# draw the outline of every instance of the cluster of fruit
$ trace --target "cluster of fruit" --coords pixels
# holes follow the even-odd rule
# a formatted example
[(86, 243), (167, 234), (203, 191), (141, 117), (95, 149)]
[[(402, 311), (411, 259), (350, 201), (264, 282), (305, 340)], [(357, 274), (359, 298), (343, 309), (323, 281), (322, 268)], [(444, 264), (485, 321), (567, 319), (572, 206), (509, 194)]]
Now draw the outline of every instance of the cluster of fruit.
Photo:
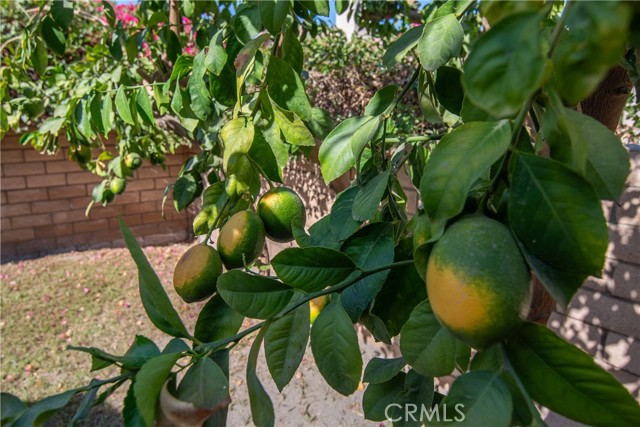
[(256, 212), (245, 210), (233, 214), (220, 229), (217, 244), (217, 250), (208, 245), (208, 240), (189, 249), (178, 262), (174, 271), (173, 284), (177, 293), (187, 303), (201, 301), (211, 296), (216, 290), (217, 279), (222, 274), (223, 266), (229, 269), (239, 268), (250, 265), (259, 257), (265, 244), (265, 236), (276, 242), (289, 242), (293, 240), (293, 225), (304, 227), (306, 216), (304, 204), (298, 195), (289, 187), (277, 187), (268, 191), (258, 200)]

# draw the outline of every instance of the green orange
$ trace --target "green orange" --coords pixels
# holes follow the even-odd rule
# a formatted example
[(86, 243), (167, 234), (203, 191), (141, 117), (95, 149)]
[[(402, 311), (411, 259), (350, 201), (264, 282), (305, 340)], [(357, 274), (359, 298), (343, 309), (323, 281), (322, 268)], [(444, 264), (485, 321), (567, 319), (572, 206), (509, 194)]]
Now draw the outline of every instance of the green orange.
[(325, 306), (329, 301), (329, 295), (324, 295), (313, 299), (309, 301), (310, 307), (310, 323), (313, 324), (315, 320)]
[(204, 244), (199, 244), (192, 247), (185, 252), (178, 262), (175, 268), (173, 278), (173, 284), (175, 289), (178, 294), (185, 302), (190, 303), (203, 300), (210, 296), (215, 292), (217, 279), (222, 274), (222, 263), (218, 252), (213, 248)]
[(257, 206), (257, 212), (264, 224), (267, 236), (272, 240), (279, 242), (288, 242), (293, 240), (293, 228), (292, 223), (295, 223), (301, 227), (305, 226), (306, 214), (304, 204), (298, 195), (291, 189), (287, 187), (278, 187), (270, 190), (263, 195), (260, 199)]
[(137, 153), (128, 153), (125, 157), (125, 165), (130, 169), (134, 170), (138, 168), (142, 165), (142, 157)]
[(530, 273), (517, 245), (508, 228), (501, 223), (480, 215), (465, 217), (451, 225), (434, 246), (429, 257), (426, 274), (427, 293), (434, 313), (441, 324), (462, 341), (478, 349), (483, 349), (506, 338), (519, 328), (528, 310), (530, 298)]
[(115, 177), (110, 182), (109, 188), (114, 194), (118, 195), (123, 193), (126, 187), (126, 180), (121, 178)]
[(225, 266), (229, 269), (242, 267), (251, 263), (256, 260), (261, 253), (265, 243), (265, 228), (262, 221), (258, 215), (254, 212), (245, 210), (238, 212), (232, 216), (228, 220), (221, 229), (218, 238), (217, 246), (221, 258)]

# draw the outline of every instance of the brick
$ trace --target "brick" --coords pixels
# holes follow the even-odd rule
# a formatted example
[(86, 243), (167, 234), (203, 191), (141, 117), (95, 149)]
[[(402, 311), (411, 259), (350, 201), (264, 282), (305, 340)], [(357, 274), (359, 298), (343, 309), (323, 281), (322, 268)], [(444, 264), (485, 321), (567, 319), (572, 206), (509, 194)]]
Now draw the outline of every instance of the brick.
[(33, 239), (34, 237), (34, 231), (31, 229), (24, 229), (22, 230), (12, 230), (2, 231), (2, 248), (3, 252), (5, 243), (17, 242), (21, 242)]
[(126, 205), (124, 210), (126, 214), (141, 213), (158, 211), (159, 203), (153, 202), (142, 202), (140, 203)]
[(159, 166), (149, 166), (141, 168), (137, 171), (137, 178), (143, 179), (148, 178), (152, 178), (165, 177), (169, 176), (168, 170), (164, 170)]
[(7, 192), (5, 191), (0, 191), (0, 204), (4, 205), (5, 204), (7, 203)]
[(136, 191), (132, 191), (128, 187), (125, 192), (123, 194), (116, 196), (116, 200), (115, 198), (116, 203), (121, 204), (136, 203), (140, 201), (140, 193)]
[(603, 359), (616, 368), (621, 369), (640, 376), (640, 358), (635, 356), (640, 355), (640, 341), (636, 339), (613, 332), (608, 332), (603, 351)]
[(156, 178), (155, 181), (155, 188), (164, 190), (167, 186), (174, 183), (175, 182), (175, 178)]
[(164, 245), (173, 243), (186, 241), (189, 237), (189, 233), (185, 230), (181, 232), (166, 234), (160, 234), (144, 237), (144, 245)]
[(26, 181), (24, 177), (10, 177), (6, 178), (2, 178), (0, 181), (0, 187), (3, 190), (15, 190), (22, 189), (26, 188)]
[(26, 228), (30, 228), (52, 224), (52, 218), (50, 212), (45, 214), (41, 214), (15, 217), (12, 218), (12, 225), (14, 229)]
[(24, 203), (22, 204), (9, 204), (1, 206), (0, 213), (2, 218), (14, 217), (26, 215), (30, 215), (31, 212), (29, 204)]
[(610, 201), (604, 201), (600, 204), (602, 205), (603, 215), (607, 223), (615, 223), (615, 211), (614, 202)]
[[(68, 201), (70, 210), (71, 209), (86, 209), (86, 208), (91, 201), (91, 197), (84, 195), (85, 196), (70, 198)], [(91, 212), (93, 212), (93, 209), (96, 209), (100, 206), (94, 204), (94, 208), (92, 208)]]
[(619, 206), (615, 206), (615, 219), (617, 224), (636, 225), (640, 225), (640, 187), (628, 187), (623, 194), (619, 202)]
[(0, 221), (0, 231), (4, 232), (12, 229), (11, 219), (9, 218), (2, 218)]
[(157, 223), (159, 232), (160, 234), (180, 232), (183, 230), (188, 230), (189, 226), (188, 222), (184, 220), (178, 220), (174, 221), (164, 221)]
[(104, 229), (108, 228), (109, 224), (107, 219), (99, 219), (95, 220), (90, 220), (74, 223), (73, 226), (74, 233), (78, 233), (93, 232), (103, 231)]
[(46, 173), (45, 169), (44, 162), (35, 162), (30, 164), (26, 168), (24, 164), (10, 164), (4, 165), (3, 169), (3, 173), (7, 176), (17, 176), (40, 175)]
[(46, 188), (41, 188), (37, 189), (30, 189), (7, 191), (8, 202), (12, 204), (23, 202), (39, 201), (43, 201), (48, 200), (48, 192)]
[(155, 183), (153, 179), (138, 179), (136, 178), (127, 183), (127, 187), (126, 192), (134, 191), (147, 190), (154, 189)]
[(53, 225), (34, 228), (35, 238), (37, 239), (69, 235), (73, 234), (73, 224), (53, 224)]
[(626, 184), (630, 186), (640, 187), (640, 151), (630, 151), (631, 168), (631, 172), (632, 171), (627, 179)]
[[(24, 162), (23, 150), (20, 149), (16, 150), (7, 150), (3, 149), (0, 158), (3, 169), (5, 164), (14, 163), (20, 163)], [(4, 146), (5, 141), (3, 141)]]
[(79, 169), (77, 164), (71, 161), (67, 160), (63, 160), (61, 161), (49, 161), (45, 162), (46, 170), (48, 174), (55, 173), (76, 173)]
[(31, 203), (31, 208), (33, 213), (48, 213), (67, 210), (69, 209), (69, 201), (64, 199), (59, 200), (38, 202)]
[(640, 248), (640, 226), (634, 226), (619, 224), (613, 224), (609, 226), (609, 239), (608, 256), (619, 260), (626, 261), (631, 263), (640, 264), (640, 251), (637, 249)]
[[(48, 188), (48, 195), (50, 200), (57, 199), (70, 198), (83, 196), (87, 196), (91, 194), (89, 191), (88, 193), (85, 185), (66, 185), (68, 186), (56, 187)], [(91, 198), (87, 197), (87, 205), (89, 202)]]
[(1, 257), (0, 258), (1, 262), (3, 263), (15, 260), (17, 253), (16, 249), (15, 248), (15, 244), (13, 244), (7, 243), (3, 241), (2, 246), (0, 253)]
[[(159, 201), (161, 202), (164, 196), (164, 190), (151, 190), (147, 191), (144, 191), (140, 192), (140, 201), (144, 202), (149, 201), (155, 201), (155, 202)], [(168, 197), (167, 203), (169, 202), (170, 197)]]
[(635, 302), (640, 303), (640, 275), (640, 266), (623, 262), (619, 262), (615, 267), (613, 274), (613, 279), (609, 285), (609, 292), (614, 296), (627, 299)]
[(30, 188), (34, 188), (49, 187), (65, 185), (66, 183), (66, 178), (65, 174), (50, 174), (46, 175), (27, 176), (27, 186)]
[[(129, 227), (142, 224), (142, 217), (139, 213), (135, 215), (129, 215), (121, 216), (126, 225)], [(117, 218), (113, 218), (109, 220), (109, 227), (112, 229), (119, 229), (119, 223)]]
[(595, 292), (585, 289), (581, 289), (574, 297), (569, 306), (567, 316), (598, 327), (636, 338), (640, 338), (640, 322), (635, 321), (640, 313), (638, 305), (625, 300), (614, 298), (601, 292)]
[(118, 214), (122, 214), (122, 207), (118, 208), (112, 204), (105, 207), (100, 205), (94, 206), (90, 213), (90, 218), (93, 219), (106, 218), (110, 218), (117, 217)]
[(69, 236), (64, 236), (56, 237), (56, 247), (61, 249), (64, 248), (74, 248), (87, 243), (96, 242), (92, 233), (85, 233), (83, 234), (76, 234)]
[(78, 184), (87, 184), (91, 183), (96, 184), (101, 181), (100, 177), (94, 175), (87, 171), (82, 172), (68, 173), (66, 174), (67, 180), (68, 185)]
[(27, 254), (43, 252), (47, 252), (52, 249), (56, 248), (56, 242), (54, 237), (45, 239), (25, 241), (17, 244), (16, 249), (20, 254)]
[(580, 320), (565, 316), (554, 311), (549, 320), (548, 325), (567, 341), (577, 346), (592, 356), (600, 356), (602, 349), (602, 338), (605, 332), (603, 329), (583, 322)]
[(45, 154), (41, 153), (34, 149), (28, 148), (24, 150), (24, 162), (32, 162), (51, 161), (52, 159), (61, 158), (60, 151), (53, 155)]
[(53, 213), (53, 223), (57, 224), (78, 222), (82, 221), (86, 219), (85, 214), (85, 209), (79, 210), (70, 210), (61, 212), (57, 212)]
[(139, 225), (131, 227), (130, 228), (133, 234), (137, 237), (142, 237), (150, 235), (156, 234), (158, 229), (157, 224), (153, 223), (155, 224), (149, 224)]

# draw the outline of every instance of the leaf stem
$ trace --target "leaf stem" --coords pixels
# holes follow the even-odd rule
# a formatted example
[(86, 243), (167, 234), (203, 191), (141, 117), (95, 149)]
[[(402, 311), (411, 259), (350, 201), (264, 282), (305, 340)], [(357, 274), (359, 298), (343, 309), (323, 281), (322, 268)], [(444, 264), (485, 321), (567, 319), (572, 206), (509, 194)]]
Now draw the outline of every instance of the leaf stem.
[(387, 137), (386, 141), (390, 143), (417, 143), (428, 142), (438, 140), (442, 138), (447, 133), (437, 133), (435, 134), (425, 135), (421, 136), (417, 136), (403, 137), (404, 136), (396, 137)]
[(575, 2), (568, 0), (562, 14), (561, 15), (559, 20), (556, 25), (552, 36), (549, 50), (548, 54), (548, 58), (552, 58), (553, 54), (554, 54), (558, 44), (569, 11)]
[(218, 214), (207, 234), (207, 235), (204, 241), (205, 244), (208, 244), (209, 241), (213, 232), (218, 224), (226, 208), (231, 200), (230, 198), (227, 198), (222, 208)]
[(360, 270), (361, 274), (353, 279), (346, 281), (325, 289), (311, 293), (306, 294), (302, 299), (295, 304), (285, 309), (270, 319), (257, 323), (233, 336), (216, 341), (199, 345), (194, 351), (200, 353), (212, 350), (217, 350), (231, 343), (236, 342), (259, 329), (267, 322), (278, 320), (297, 308), (315, 298), (340, 291), (354, 284), (364, 278), (369, 276), (389, 269), (401, 267), (413, 264), (414, 260), (408, 260), (400, 261), (369, 270)]
[(259, 172), (265, 179), (270, 189), (274, 189), (274, 185), (273, 183), (266, 174), (260, 165), (254, 160), (250, 157), (246, 156), (249, 161), (253, 167), (257, 169)]
[(388, 112), (385, 116), (387, 119), (390, 114), (396, 107), (400, 101), (409, 91), (415, 82), (418, 78), (420, 73), (420, 66), (418, 66), (409, 80), (404, 86), (402, 90), (398, 96), (394, 100), (387, 110)]

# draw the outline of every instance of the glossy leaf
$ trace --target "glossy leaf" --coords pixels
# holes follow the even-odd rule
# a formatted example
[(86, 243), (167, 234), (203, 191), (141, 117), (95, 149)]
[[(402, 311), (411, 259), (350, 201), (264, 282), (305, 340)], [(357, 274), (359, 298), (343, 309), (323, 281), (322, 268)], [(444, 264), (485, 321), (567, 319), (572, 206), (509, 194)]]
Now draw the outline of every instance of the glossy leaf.
[(16, 419), (22, 413), (27, 410), (27, 406), (17, 397), (12, 394), (4, 392), (0, 392), (0, 420), (4, 426), (4, 422), (9, 422)]
[(349, 395), (356, 391), (359, 383), (362, 370), (362, 357), (359, 349), (358, 338), (352, 323), (344, 309), (337, 294), (332, 300), (321, 312), (315, 321), (311, 333), (311, 347), (315, 362), (321, 374), (327, 383), (335, 390), (344, 395)]
[(513, 406), (510, 393), (507, 387), (500, 377), (500, 372), (474, 371), (465, 374), (457, 378), (452, 385), (448, 395), (443, 400), (438, 407), (442, 408), (446, 407), (453, 422), (441, 423), (437, 425), (459, 425), (463, 420), (465, 426), (474, 427), (485, 427), (489, 425), (493, 427), (509, 427), (511, 419)]
[(156, 125), (151, 104), (149, 95), (145, 88), (141, 88), (136, 91), (136, 107), (138, 114), (142, 117), (143, 121), (150, 125), (154, 126)]
[(291, 381), (303, 358), (309, 337), (310, 327), (310, 309), (309, 304), (305, 303), (285, 316), (272, 322), (265, 333), (264, 342), (265, 355), (269, 371), (280, 392)]
[(590, 356), (566, 342), (546, 327), (532, 323), (526, 323), (513, 337), (508, 340), (506, 348), (508, 356), (518, 376), (533, 399), (555, 412), (579, 422), (595, 426), (635, 426), (640, 418), (640, 406), (624, 387), (610, 374), (597, 365)]
[(389, 407), (395, 400), (396, 395), (404, 390), (405, 373), (399, 373), (391, 379), (385, 382), (379, 383), (369, 384), (366, 389), (363, 395), (363, 408), (365, 419), (376, 421), (385, 421), (389, 412)]
[(272, 401), (262, 385), (256, 373), (257, 364), (257, 360), (265, 332), (265, 329), (270, 325), (264, 325), (252, 345), (247, 363), (246, 376), (247, 386), (249, 395), (250, 405), (253, 422), (256, 427), (272, 427), (275, 423), (274, 411)]
[(363, 377), (363, 382), (372, 384), (383, 383), (390, 380), (394, 377), (406, 366), (406, 362), (402, 357), (389, 359), (384, 359), (375, 357), (370, 360), (365, 369)]
[(354, 200), (352, 208), (352, 216), (355, 221), (365, 221), (371, 219), (375, 214), (388, 186), (391, 171), (387, 170), (374, 177), (361, 188), (360, 189)]
[(550, 265), (560, 269), (600, 276), (604, 262), (604, 258), (608, 243), (608, 232), (599, 199), (590, 185), (583, 178), (560, 163), (550, 159), (527, 154), (519, 154), (515, 160), (511, 190), (512, 194), (520, 194), (518, 198), (513, 197), (509, 198), (509, 217), (511, 226), (529, 252)]
[(273, 107), (274, 118), (277, 125), (282, 132), (287, 143), (294, 145), (307, 146), (311, 146), (315, 145), (315, 140), (312, 134), (297, 114), (293, 112), (285, 110), (274, 104)]
[(254, 138), (249, 151), (248, 156), (260, 166), (268, 179), (277, 182), (282, 182), (282, 171), (288, 160), (288, 152), (286, 147), (282, 141), (270, 138), (266, 139), (264, 130), (255, 127), (254, 132)]
[(180, 212), (186, 207), (197, 197), (198, 185), (194, 176), (189, 173), (178, 178), (173, 189), (173, 199), (174, 205), (177, 211)]
[(308, 247), (306, 248), (287, 248), (276, 255), (272, 260), (271, 265), (280, 279), (291, 287), (308, 292), (314, 292), (339, 283), (355, 271), (356, 267), (353, 261), (347, 256), (340, 252), (331, 249), (320, 247)]
[(36, 71), (41, 77), (45, 74), (48, 63), (48, 54), (45, 45), (40, 37), (36, 37), (35, 42), (35, 47), (32, 52), (31, 57), (31, 61), (33, 66)]
[(292, 6), (292, 2), (288, 0), (263, 0), (258, 3), (261, 20), (266, 29), (272, 34), (275, 35), (279, 33)]
[(233, 22), (234, 32), (239, 41), (243, 43), (246, 43), (260, 32), (262, 25), (259, 9), (257, 4), (244, 3), (239, 6)]
[(187, 370), (176, 391), (176, 397), (181, 400), (192, 404), (197, 408), (203, 408), (212, 409), (230, 399), (228, 379), (218, 365), (208, 357), (204, 357), (199, 359)]
[(432, 224), (431, 240), (437, 240), (443, 232), (446, 221), (462, 212), (467, 195), (473, 184), (505, 153), (509, 146), (511, 137), (511, 131), (509, 123), (505, 120), (496, 122), (475, 122), (464, 124), (442, 138), (431, 154), (425, 169), (420, 186), (420, 191), (425, 210)]
[(238, 332), (242, 324), (244, 317), (226, 304), (219, 294), (215, 294), (205, 305), (201, 310), (197, 319), (193, 336), (202, 342), (212, 342), (230, 337)]
[(325, 139), (319, 149), (319, 159), (323, 178), (326, 184), (341, 176), (355, 165), (355, 158), (351, 148), (356, 142), (353, 141), (355, 132), (359, 130), (364, 122), (371, 119), (363, 116), (350, 118), (340, 123)]
[(388, 68), (392, 68), (404, 58), (409, 51), (415, 47), (422, 36), (424, 30), (424, 26), (413, 27), (403, 34), (387, 48), (383, 57), (383, 65)]
[(464, 34), (463, 28), (454, 14), (450, 14), (437, 18), (426, 24), (417, 45), (418, 57), (423, 68), (427, 71), (434, 71), (441, 66), (460, 53)]
[(386, 111), (392, 104), (396, 94), (400, 89), (400, 87), (394, 84), (384, 87), (376, 92), (372, 98), (366, 106), (364, 114), (370, 116), (375, 116), (380, 115), (385, 113)]
[(282, 45), (282, 59), (286, 62), (298, 73), (302, 72), (304, 60), (302, 47), (298, 38), (291, 29), (288, 29), (284, 34)]
[(64, 55), (66, 47), (66, 42), (65, 35), (52, 19), (48, 16), (46, 16), (41, 23), (40, 29), (42, 38), (50, 49), (55, 53), (61, 56)]
[(139, 276), (139, 286), (140, 294), (144, 308), (152, 323), (160, 330), (174, 337), (190, 337), (178, 314), (173, 307), (159, 279), (147, 259), (135, 238), (122, 219), (119, 218), (120, 229), (124, 237), (125, 242), (138, 268)]
[(337, 197), (331, 209), (330, 221), (331, 233), (339, 240), (344, 240), (355, 232), (361, 226), (361, 221), (358, 221), (353, 218), (352, 211), (355, 198), (362, 191), (356, 186), (350, 187), (340, 193)]
[[(392, 263), (394, 258), (394, 250), (393, 227), (388, 223), (372, 223), (362, 228), (342, 244), (341, 250), (355, 262), (358, 267), (364, 270), (373, 269)], [(378, 273), (365, 277), (343, 291), (341, 295), (341, 301), (350, 317), (354, 323), (369, 305), (381, 289), (390, 271), (385, 270)]]
[(295, 70), (286, 62), (275, 57), (271, 57), (268, 68), (266, 78), (270, 98), (281, 108), (293, 112), (303, 120), (307, 121), (311, 120), (312, 115), (310, 102), (306, 94), (302, 80)]
[(206, 69), (206, 59), (204, 51), (200, 51), (194, 59), (192, 73), (187, 83), (187, 88), (190, 98), (190, 108), (198, 119), (206, 121), (212, 113), (213, 107), (209, 91), (203, 79)]
[(438, 68), (434, 87), (436, 95), (441, 105), (455, 115), (460, 115), (461, 113), (464, 95), (461, 79), (462, 79), (462, 72), (456, 68), (445, 66)]
[(411, 316), (402, 329), (400, 337), (400, 348), (402, 355), (409, 365), (419, 373), (428, 376), (444, 376), (450, 374), (455, 367), (456, 339), (438, 322), (428, 301), (426, 300), (416, 306), (411, 314)]
[(525, 101), (539, 89), (543, 81), (546, 61), (540, 24), (543, 15), (536, 13), (522, 13), (513, 15), (500, 21), (477, 41), (465, 63), (464, 68), (463, 82), (465, 93), (473, 103), (495, 116), (501, 118), (514, 116), (522, 107)]
[(120, 86), (116, 92), (115, 103), (116, 110), (121, 119), (126, 123), (131, 125), (135, 125), (129, 104), (128, 100), (125, 93), (124, 86)]
[(163, 386), (177, 360), (182, 356), (179, 354), (173, 353), (156, 357), (147, 361), (136, 375), (136, 378), (133, 386), (135, 399), (137, 408), (142, 418), (147, 426), (153, 426), (156, 418), (158, 400)]
[(220, 132), (220, 137), (224, 145), (224, 159), (223, 163), (225, 170), (228, 170), (228, 161), (235, 155), (243, 155), (248, 153), (254, 140), (255, 130), (252, 122), (243, 117), (240, 117), (227, 122)]
[(40, 426), (49, 418), (67, 405), (78, 391), (79, 390), (74, 389), (50, 396), (38, 401), (29, 407), (12, 425), (14, 427), (29, 427)]
[(354, 131), (351, 143), (351, 148), (354, 158), (358, 158), (366, 145), (374, 139), (381, 125), (381, 119), (379, 116), (375, 117), (371, 116), (365, 116), (365, 120), (361, 124), (359, 128)]
[(54, 0), (51, 4), (50, 12), (53, 19), (62, 29), (67, 30), (73, 19), (74, 13), (74, 3), (69, 0)]
[(223, 30), (220, 30), (212, 37), (205, 58), (204, 62), (207, 70), (214, 75), (219, 76), (226, 64), (228, 56), (223, 43)]
[(294, 290), (278, 281), (265, 277), (247, 273), (237, 270), (232, 270), (225, 273), (218, 278), (217, 288), (220, 295), (228, 305), (234, 309), (239, 313), (249, 318), (266, 319), (272, 317), (286, 307), (293, 295)]

